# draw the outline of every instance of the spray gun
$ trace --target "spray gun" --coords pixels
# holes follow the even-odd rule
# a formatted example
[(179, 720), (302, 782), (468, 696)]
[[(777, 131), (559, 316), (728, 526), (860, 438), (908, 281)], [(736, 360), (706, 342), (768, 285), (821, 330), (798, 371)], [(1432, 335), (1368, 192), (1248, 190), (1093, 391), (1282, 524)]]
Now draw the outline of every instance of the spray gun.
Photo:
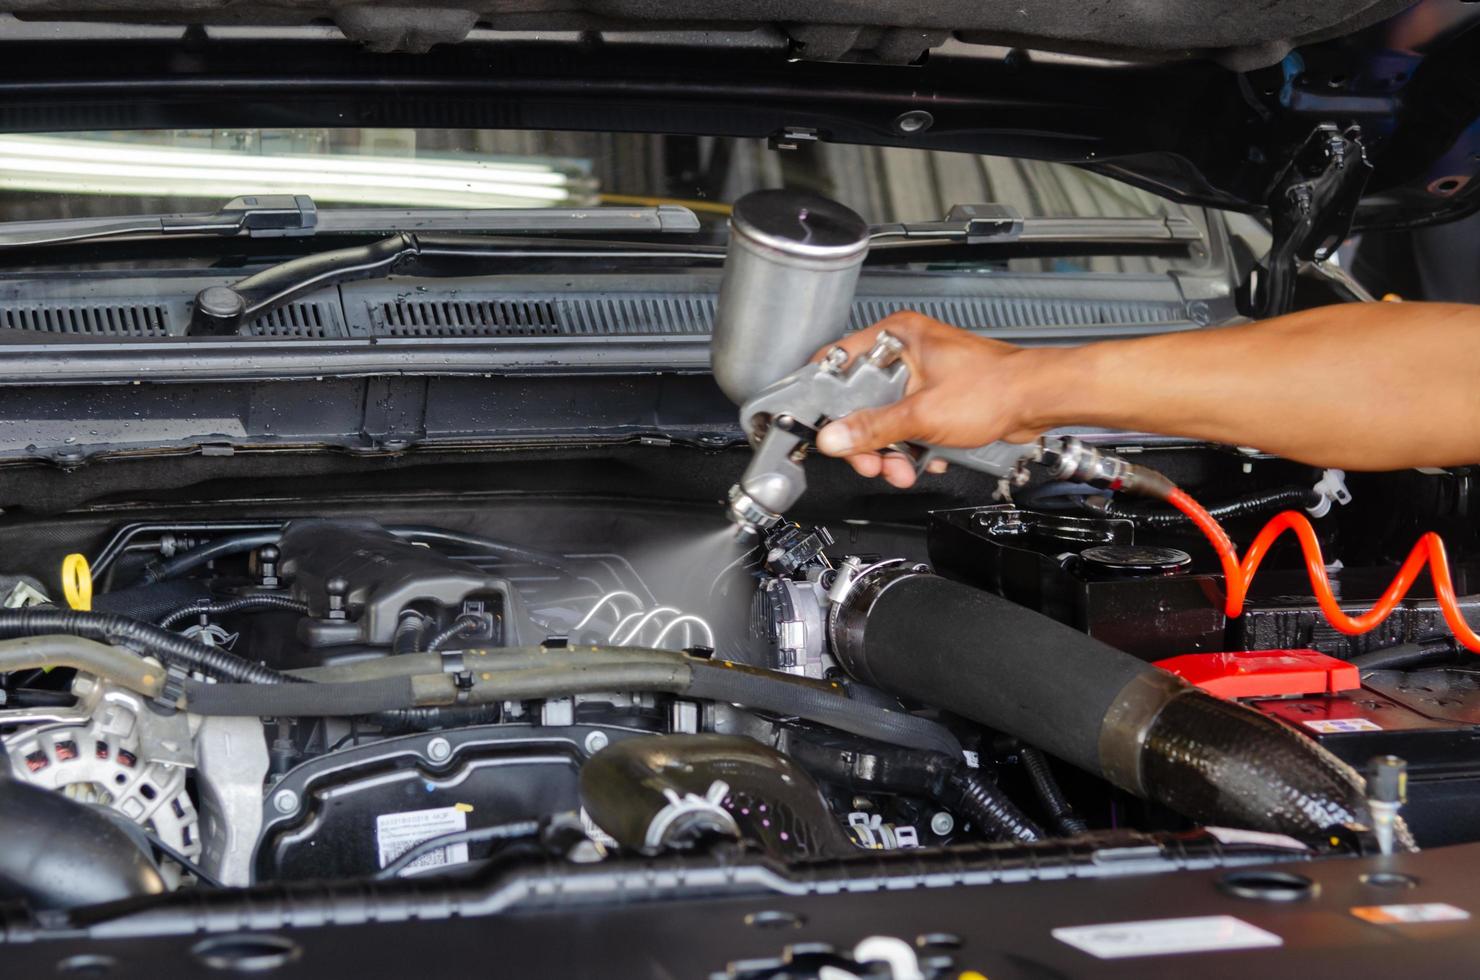
[[(761, 191), (738, 200), (730, 218), (730, 237), (714, 330), (712, 360), (715, 377), (726, 394), (741, 405), (740, 422), (755, 452), (741, 479), (729, 492), (728, 513), (742, 537), (755, 535), (777, 523), (806, 490), (803, 460), (821, 426), (859, 409), (890, 405), (904, 396), (909, 377), (901, 340), (883, 331), (872, 349), (849, 366), (844, 350), (835, 347), (817, 364), (804, 363), (820, 346), (840, 336), (848, 322), (858, 275), (869, 244), (869, 228), (859, 216), (836, 202), (814, 195), (785, 191)], [(1030, 463), (1045, 467), (1048, 477), (1154, 494), (1157, 488), (1141, 485), (1165, 478), (1090, 448), (1069, 437), (1048, 436), (1029, 444), (999, 442), (968, 449), (911, 444), (891, 447), (911, 458), (920, 472), (936, 459), (996, 477), (1001, 495), (1030, 479)]]

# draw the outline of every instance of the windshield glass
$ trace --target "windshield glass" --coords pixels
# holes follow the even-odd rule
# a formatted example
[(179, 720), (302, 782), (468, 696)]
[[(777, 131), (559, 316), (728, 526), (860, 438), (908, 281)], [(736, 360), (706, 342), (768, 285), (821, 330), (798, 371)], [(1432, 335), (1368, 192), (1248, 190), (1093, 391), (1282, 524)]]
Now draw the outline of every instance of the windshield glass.
[(957, 153), (802, 142), (795, 150), (770, 150), (765, 141), (643, 134), (349, 128), (300, 130), (178, 130), (0, 136), (0, 216), (7, 220), (112, 215), (213, 209), (229, 198), (253, 193), (307, 194), (322, 206), (481, 207), (549, 207), (681, 203), (712, 219), (724, 217), (731, 201), (752, 189), (803, 186), (842, 200), (872, 222), (938, 219), (952, 203), (1008, 203), (1027, 215), (1138, 216), (1162, 214), (1172, 205), (1140, 190), (1066, 165)]
[[(730, 203), (751, 190), (783, 187), (815, 191), (846, 203), (872, 223), (937, 220), (953, 205), (989, 202), (1009, 205), (1025, 216), (1134, 217), (1186, 214), (1202, 225), (1202, 214), (1114, 180), (1064, 164), (963, 153), (799, 141), (793, 149), (774, 149), (764, 140), (633, 133), (368, 128), (172, 130), (0, 135), (0, 221), (213, 211), (232, 198), (253, 194), (306, 194), (321, 207), (522, 208), (681, 204), (697, 213), (712, 240), (722, 241)], [(1123, 253), (1002, 260), (994, 265), (1024, 271), (1161, 271), (1167, 259)]]

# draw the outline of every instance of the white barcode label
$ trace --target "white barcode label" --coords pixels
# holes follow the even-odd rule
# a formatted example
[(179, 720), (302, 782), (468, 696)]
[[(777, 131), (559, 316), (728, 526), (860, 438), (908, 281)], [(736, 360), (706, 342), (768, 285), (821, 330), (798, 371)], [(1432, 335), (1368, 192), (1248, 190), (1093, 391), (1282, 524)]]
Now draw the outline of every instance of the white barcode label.
[[(446, 834), (467, 829), (467, 816), (465, 808), (452, 806), (379, 815), (376, 821), (376, 838), (380, 867), (384, 868), (412, 847), (424, 841)], [(447, 865), (465, 863), (469, 860), (468, 845), (463, 842), (430, 851), (414, 860), (402, 873), (410, 873), (422, 869)]]
[(1282, 938), (1230, 915), (1209, 916), (1111, 923), (1054, 929), (1052, 934), (1056, 939), (1101, 959), (1238, 950), (1282, 945)]

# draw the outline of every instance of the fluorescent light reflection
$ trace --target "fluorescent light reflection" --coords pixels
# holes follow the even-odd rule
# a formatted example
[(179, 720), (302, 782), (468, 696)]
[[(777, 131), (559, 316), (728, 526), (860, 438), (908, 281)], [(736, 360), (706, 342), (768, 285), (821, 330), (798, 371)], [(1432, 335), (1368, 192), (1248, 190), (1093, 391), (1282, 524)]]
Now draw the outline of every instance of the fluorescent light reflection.
[(572, 168), (534, 161), (508, 160), (480, 162), (392, 157), (290, 154), (258, 155), (222, 150), (179, 148), (97, 140), (39, 136), (0, 136), (0, 189), (80, 194), (228, 198), (248, 194), (307, 194), (319, 202), (436, 207), (530, 207), (592, 204), (595, 200), (594, 181)]

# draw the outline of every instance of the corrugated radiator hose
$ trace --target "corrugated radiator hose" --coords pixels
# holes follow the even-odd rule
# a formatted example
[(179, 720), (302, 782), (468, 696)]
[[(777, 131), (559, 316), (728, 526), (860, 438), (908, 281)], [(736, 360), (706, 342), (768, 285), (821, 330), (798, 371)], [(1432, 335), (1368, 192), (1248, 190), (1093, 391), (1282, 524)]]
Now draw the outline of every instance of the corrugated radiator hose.
[[(1217, 699), (1149, 664), (1009, 600), (926, 573), (882, 568), (854, 585), (831, 624), (834, 651), (848, 671), (865, 683), (957, 714), (1019, 738), (1135, 794), (1160, 803), (1197, 822), (1269, 830), (1311, 840), (1339, 827), (1371, 826), (1361, 775), (1311, 740), (1248, 707)], [(1405, 828), (1399, 831), (1400, 843), (1413, 847)]]

